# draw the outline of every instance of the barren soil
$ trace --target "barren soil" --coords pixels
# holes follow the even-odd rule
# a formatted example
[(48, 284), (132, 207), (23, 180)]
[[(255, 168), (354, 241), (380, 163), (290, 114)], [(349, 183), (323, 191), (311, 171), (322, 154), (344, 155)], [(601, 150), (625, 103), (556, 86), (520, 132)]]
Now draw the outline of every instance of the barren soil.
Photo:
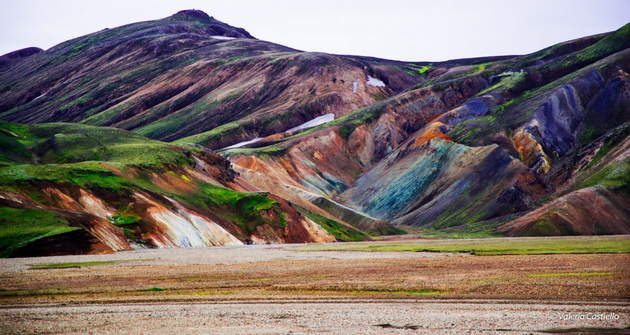
[[(0, 333), (129, 333), (133, 334), (302, 333), (319, 332), (357, 334), (388, 332), (432, 334), (491, 333), (521, 334), (556, 328), (564, 329), (585, 327), (622, 328), (630, 326), (630, 254), (588, 254), (473, 256), (468, 254), (340, 251), (297, 251), (294, 246), (254, 246), (140, 250), (107, 255), (67, 256), (0, 260)], [(75, 264), (76, 268), (54, 269), (32, 269), (37, 264), (99, 262), (119, 261), (115, 263)], [(611, 320), (587, 319), (586, 313), (617, 313), (618, 318)], [(578, 319), (562, 319), (562, 313), (574, 313)]]

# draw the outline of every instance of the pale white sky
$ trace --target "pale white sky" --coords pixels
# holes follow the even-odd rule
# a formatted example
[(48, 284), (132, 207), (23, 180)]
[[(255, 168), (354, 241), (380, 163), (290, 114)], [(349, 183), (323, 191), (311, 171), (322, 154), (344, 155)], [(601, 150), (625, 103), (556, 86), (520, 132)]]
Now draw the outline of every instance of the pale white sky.
[(34, 46), (46, 49), (66, 40), (106, 28), (111, 28), (134, 22), (163, 18), (183, 9), (200, 9), (219, 20), (247, 30), (255, 37), (302, 50), (370, 56), (410, 61), (433, 61), (482, 56), (530, 53), (556, 43), (584, 36), (615, 30), (630, 21), (630, 0), (375, 0), (257, 0), (90, 0), (0, 0), (0, 55), (25, 47)]

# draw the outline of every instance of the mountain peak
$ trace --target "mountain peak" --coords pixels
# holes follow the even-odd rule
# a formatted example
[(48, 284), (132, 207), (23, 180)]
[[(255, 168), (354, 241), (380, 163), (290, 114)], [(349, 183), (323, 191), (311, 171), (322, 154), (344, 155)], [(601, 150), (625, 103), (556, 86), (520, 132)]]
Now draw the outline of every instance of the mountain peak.
[(202, 24), (205, 28), (207, 33), (213, 36), (221, 36), (233, 38), (243, 38), (256, 39), (244, 29), (235, 27), (220, 21), (200, 10), (192, 9), (181, 10), (169, 18), (178, 21), (195, 21)]
[(209, 15), (204, 12), (200, 10), (192, 9), (188, 9), (190, 10), (183, 10), (178, 12), (171, 17), (175, 18), (189, 20), (210, 20), (211, 18)]

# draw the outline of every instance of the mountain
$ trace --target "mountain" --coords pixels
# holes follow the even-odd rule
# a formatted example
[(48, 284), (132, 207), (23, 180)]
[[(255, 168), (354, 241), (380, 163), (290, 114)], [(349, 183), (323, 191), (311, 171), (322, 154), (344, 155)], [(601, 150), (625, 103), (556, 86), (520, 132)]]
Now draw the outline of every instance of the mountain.
[(4, 235), (0, 250), (5, 257), (44, 254), (109, 252), (137, 247), (177, 247), (239, 243), (273, 243), (360, 240), (376, 235), (419, 229), (430, 235), (469, 236), (601, 234), (630, 234), (629, 142), (630, 122), (630, 24), (616, 31), (565, 42), (529, 55), (492, 57), (435, 62), (404, 62), (365, 57), (304, 52), (257, 39), (243, 29), (227, 25), (200, 11), (186, 10), (164, 19), (127, 25), (76, 38), (45, 51), (33, 47), (0, 56), (0, 161), (0, 234)]
[[(296, 126), (317, 116), (324, 111), (339, 117), (401, 91), (420, 81), (409, 73), (409, 66), (398, 62), (304, 52), (256, 39), (243, 29), (231, 27), (199, 11), (187, 10), (161, 20), (132, 24), (118, 28), (104, 30), (63, 43), (44, 52), (35, 53), (10, 66), (1, 67), (0, 110), (2, 120), (20, 123), (69, 122), (100, 126), (111, 126), (132, 131), (154, 139), (170, 141), (213, 130), (207, 137), (217, 143), (210, 148), (228, 146), (253, 135), (264, 136)], [(367, 73), (389, 79), (386, 87), (364, 86)], [(352, 95), (353, 81), (360, 81), (363, 89)], [(226, 127), (227, 131), (217, 131), (218, 126)]]

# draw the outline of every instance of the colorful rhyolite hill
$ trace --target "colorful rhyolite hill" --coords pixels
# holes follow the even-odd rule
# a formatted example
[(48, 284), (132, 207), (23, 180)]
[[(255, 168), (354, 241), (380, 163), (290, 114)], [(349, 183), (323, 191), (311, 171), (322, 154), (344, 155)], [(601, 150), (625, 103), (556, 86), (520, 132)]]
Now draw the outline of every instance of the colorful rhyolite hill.
[(142, 247), (186, 247), (251, 243), (278, 243), (364, 240), (378, 234), (398, 234), (418, 228), (430, 235), (465, 236), (608, 234), (630, 234), (630, 24), (616, 31), (562, 43), (526, 56), (508, 56), (438, 62), (403, 62), (364, 57), (304, 52), (253, 38), (246, 30), (225, 24), (200, 11), (188, 10), (163, 19), (108, 29), (68, 41), (45, 51), (33, 47), (0, 56), (0, 203), (0, 256), (21, 256), (110, 252)]

